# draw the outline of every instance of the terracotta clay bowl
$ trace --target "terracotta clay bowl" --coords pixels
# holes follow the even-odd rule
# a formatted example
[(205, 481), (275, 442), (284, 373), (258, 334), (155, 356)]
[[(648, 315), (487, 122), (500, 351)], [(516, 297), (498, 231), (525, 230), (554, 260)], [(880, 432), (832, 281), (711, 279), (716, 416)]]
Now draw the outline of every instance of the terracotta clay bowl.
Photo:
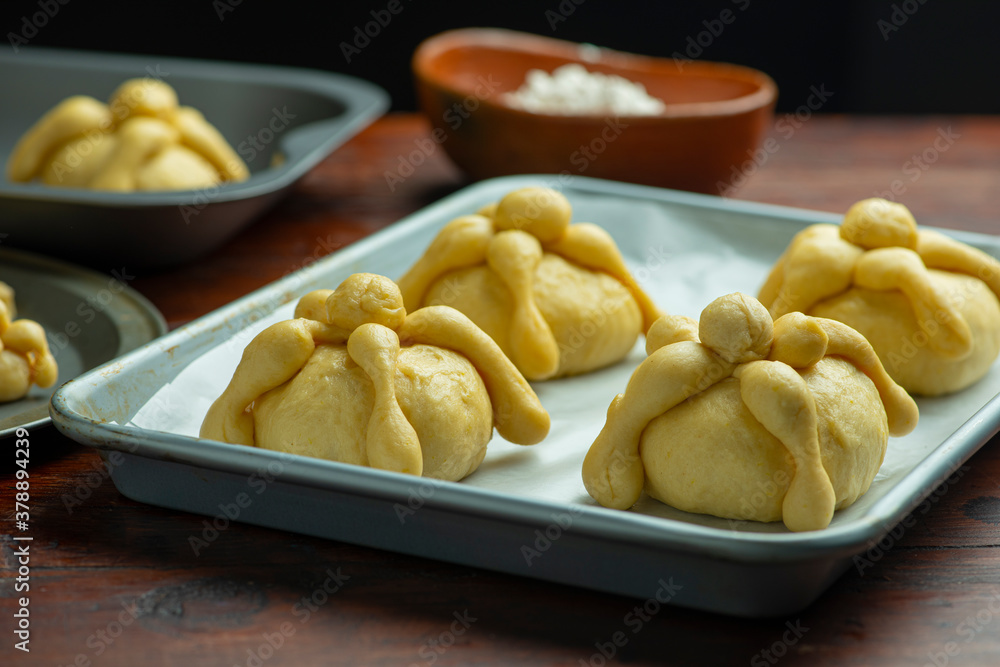
[[(443, 32), (424, 41), (415, 52), (412, 63), (420, 104), (434, 127), (432, 137), (458, 165), (476, 179), (523, 173), (568, 173), (715, 194), (728, 192), (740, 169), (751, 157), (771, 123), (778, 89), (772, 79), (762, 72), (737, 65), (647, 57), (523, 33), (498, 29), (470, 28)], [(505, 104), (503, 94), (520, 88), (529, 69), (551, 71), (565, 63), (580, 63), (591, 71), (616, 74), (643, 84), (648, 93), (664, 101), (667, 108), (661, 115), (608, 117), (603, 115), (571, 116), (528, 112)]]

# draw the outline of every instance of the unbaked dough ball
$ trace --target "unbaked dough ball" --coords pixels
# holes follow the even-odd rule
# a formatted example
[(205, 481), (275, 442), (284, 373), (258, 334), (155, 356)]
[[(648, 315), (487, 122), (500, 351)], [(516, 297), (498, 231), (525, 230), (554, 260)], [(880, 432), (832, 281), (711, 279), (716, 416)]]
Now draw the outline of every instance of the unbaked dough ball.
[(664, 317), (652, 325), (647, 340), (648, 358), (635, 370), (625, 390), (611, 402), (606, 423), (585, 457), (581, 475), (588, 492), (601, 506), (628, 510), (643, 493), (681, 510), (743, 520), (782, 521), (792, 531), (816, 530), (828, 526), (835, 511), (853, 503), (867, 490), (883, 461), (889, 435), (903, 436), (915, 427), (919, 414), (913, 399), (887, 375), (867, 340), (843, 323), (793, 312), (773, 321), (760, 303), (744, 294), (729, 294), (706, 306), (698, 324), (686, 317)]
[(296, 305), (295, 317), (264, 329), (247, 346), (229, 384), (205, 415), (199, 437), (391, 471), (457, 481), (476, 471), (483, 459), (494, 429), (512, 444), (538, 444), (548, 432), (551, 420), (528, 383), (491, 338), (457, 310), (442, 305), (407, 314), (398, 287), (385, 276), (362, 273), (350, 275), (336, 290), (317, 290), (304, 295)]

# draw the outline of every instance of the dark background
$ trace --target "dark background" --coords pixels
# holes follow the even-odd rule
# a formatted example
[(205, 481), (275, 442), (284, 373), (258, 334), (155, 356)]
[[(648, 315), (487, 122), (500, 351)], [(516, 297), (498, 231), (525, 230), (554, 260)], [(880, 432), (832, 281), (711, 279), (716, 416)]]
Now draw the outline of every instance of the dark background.
[(375, 82), (389, 91), (395, 111), (415, 108), (408, 60), (419, 41), (445, 29), (475, 25), (505, 27), (661, 57), (686, 50), (726, 8), (736, 16), (718, 35), (702, 34), (702, 59), (734, 62), (760, 68), (776, 79), (780, 91), (779, 110), (793, 110), (807, 99), (810, 86), (825, 85), (834, 95), (823, 111), (874, 113), (995, 113), (1000, 111), (1000, 91), (995, 70), (1000, 61), (1000, 3), (987, 0), (847, 0), (843, 2), (800, 2), (753, 0), (694, 0), (678, 2), (583, 0), (549, 0), (527, 3), (482, 2), (438, 3), (422, 0), (397, 0), (402, 8), (348, 63), (340, 43), (349, 43), (390, 1), (313, 3), (248, 0), (179, 0), (175, 2), (108, 2), (89, 0), (1, 0), (0, 11), (1, 48), (11, 49), (11, 35), (26, 36), (26, 23), (45, 9), (58, 8), (27, 42), (32, 45), (255, 62), (308, 67), (346, 73)]

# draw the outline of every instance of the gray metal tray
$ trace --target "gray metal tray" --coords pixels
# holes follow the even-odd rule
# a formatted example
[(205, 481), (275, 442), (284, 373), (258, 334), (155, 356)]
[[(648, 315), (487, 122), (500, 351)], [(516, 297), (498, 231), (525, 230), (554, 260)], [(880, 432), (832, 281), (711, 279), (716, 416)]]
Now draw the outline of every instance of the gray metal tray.
[(33, 387), (23, 399), (0, 404), (0, 439), (12, 435), (18, 427), (35, 428), (49, 422), (49, 401), (59, 385), (154, 339), (167, 331), (166, 323), (157, 309), (141, 295), (127, 286), (129, 275), (112, 276), (103, 275), (61, 262), (22, 251), (2, 249), (0, 253), (0, 280), (14, 287), (18, 316), (38, 321), (46, 330), (50, 347), (59, 367), (58, 381), (50, 388)]
[[(154, 193), (114, 193), (9, 182), (0, 174), (0, 213), (6, 244), (36, 250), (100, 268), (126, 261), (130, 267), (160, 267), (193, 259), (225, 241), (270, 207), (308, 170), (384, 112), (389, 102), (387, 94), (377, 86), (352, 77), (313, 70), (160, 57), (24, 47), (15, 52), (0, 51), (0, 79), (3, 83), (5, 104), (0, 105), (0, 162), (3, 166), (19, 137), (44, 113), (69, 95), (86, 94), (104, 101), (125, 78), (156, 77), (176, 88), (181, 104), (199, 108), (247, 162), (252, 174), (247, 181), (204, 190)], [(280, 165), (272, 166), (272, 159), (280, 153)]]
[[(1000, 428), (1000, 364), (978, 384), (952, 397), (920, 400), (921, 424), (907, 438), (891, 439), (885, 462), (868, 493), (852, 507), (839, 511), (826, 531), (792, 534), (778, 524), (733, 522), (679, 511), (645, 498), (628, 513), (597, 507), (583, 489), (579, 465), (602, 424), (607, 407), (643, 356), (642, 343), (621, 363), (592, 374), (534, 385), (554, 421), (548, 439), (528, 449), (494, 438), (481, 469), (461, 483), (442, 482), (194, 438), (208, 402), (222, 390), (250, 336), (271, 322), (288, 317), (297, 296), (319, 287), (333, 288), (351, 272), (368, 271), (399, 277), (444, 223), (524, 185), (555, 182), (552, 176), (520, 176), (483, 181), (445, 199), (395, 225), (194, 322), (104, 368), (89, 373), (63, 387), (52, 400), (52, 416), (59, 430), (82, 443), (126, 453), (111, 475), (122, 494), (142, 502), (230, 519), (236, 497), (247, 493), (251, 504), (237, 509), (236, 520), (642, 598), (673, 594), (673, 604), (746, 616), (789, 614), (806, 606), (850, 565), (852, 557), (873, 546)], [(561, 184), (574, 207), (574, 220), (599, 222), (614, 236), (637, 277), (667, 311), (695, 316), (714, 297), (736, 290), (754, 294), (793, 234), (809, 223), (838, 221), (838, 216), (579, 177)], [(955, 235), (996, 255), (1000, 246), (997, 238), (970, 234)]]

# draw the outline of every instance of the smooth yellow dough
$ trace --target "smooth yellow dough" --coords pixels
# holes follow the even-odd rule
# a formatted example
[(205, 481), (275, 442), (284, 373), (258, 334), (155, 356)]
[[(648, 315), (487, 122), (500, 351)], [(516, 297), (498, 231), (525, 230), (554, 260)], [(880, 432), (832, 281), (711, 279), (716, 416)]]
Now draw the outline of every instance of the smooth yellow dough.
[(302, 297), (295, 310), (296, 319), (278, 323), (264, 330), (249, 344), (229, 386), (209, 410), (201, 429), (201, 437), (382, 469), (456, 481), (474, 472), (482, 461), (494, 427), (510, 442), (528, 445), (543, 440), (551, 422), (532, 389), (496, 344), (461, 313), (445, 306), (432, 307), (407, 315), (397, 286), (387, 278), (371, 274), (353, 274), (336, 290), (318, 290)]
[(37, 179), (48, 185), (126, 192), (206, 188), (224, 182), (240, 182), (250, 177), (246, 165), (218, 131), (195, 109), (178, 105), (176, 92), (165, 82), (147, 78), (126, 80), (112, 94), (107, 105), (85, 95), (67, 98), (39, 119), (19, 140), (7, 162), (7, 177), (14, 182), (28, 182)]
[(610, 235), (595, 225), (587, 223), (570, 224), (572, 210), (563, 194), (547, 188), (521, 188), (472, 215), (460, 216), (446, 225), (417, 262), (398, 282), (407, 308), (412, 311), (431, 305), (446, 305), (458, 309), (492, 337), (528, 380), (541, 380), (587, 372), (621, 360), (661, 313), (636, 283)]
[(651, 327), (647, 359), (636, 369), (624, 392), (613, 399), (605, 425), (588, 452), (583, 465), (583, 480), (590, 495), (606, 508), (627, 509), (637, 501), (644, 489), (652, 497), (682, 510), (734, 519), (783, 522), (792, 531), (815, 530), (828, 526), (835, 510), (848, 506), (866, 491), (882, 463), (889, 435), (903, 435), (915, 428), (919, 412), (911, 397), (887, 375), (870, 345), (861, 335), (839, 322), (792, 313), (774, 321), (759, 302), (740, 293), (718, 298), (703, 311), (698, 326), (685, 317), (664, 317)]
[(911, 393), (932, 396), (958, 391), (983, 378), (1000, 352), (1000, 261), (969, 246), (929, 230), (918, 230), (910, 212), (902, 205), (879, 199), (866, 199), (852, 206), (841, 225), (814, 225), (800, 232), (775, 264), (758, 297), (775, 318), (794, 310), (843, 322), (867, 337), (893, 379)]
[(10, 402), (24, 397), (33, 384), (44, 388), (52, 386), (57, 380), (58, 366), (49, 349), (43, 327), (35, 321), (26, 319), (15, 319), (16, 309), (13, 289), (5, 283), (0, 282), (0, 402)]
[[(559, 348), (559, 375), (574, 375), (605, 366), (620, 360), (630, 351), (642, 329), (642, 314), (627, 290), (611, 276), (582, 269), (554, 254), (546, 253), (537, 267), (533, 284), (533, 298), (542, 317), (551, 330)], [(456, 270), (440, 278), (428, 290), (426, 300), (429, 304), (447, 304), (464, 313), (494, 339), (506, 355), (511, 356), (509, 329), (513, 309), (512, 296), (500, 279), (487, 266)], [(569, 287), (578, 298), (569, 301), (562, 296)]]

